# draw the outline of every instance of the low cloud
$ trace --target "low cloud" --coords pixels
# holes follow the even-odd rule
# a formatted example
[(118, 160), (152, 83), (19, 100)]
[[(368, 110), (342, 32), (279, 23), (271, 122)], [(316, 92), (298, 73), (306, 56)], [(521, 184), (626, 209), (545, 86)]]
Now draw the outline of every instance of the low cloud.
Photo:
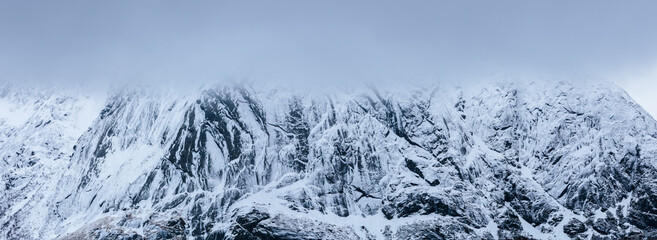
[(653, 11), (657, 6), (654, 1), (636, 1), (629, 3), (614, 1), (561, 1), (546, 3), (519, 1), (480, 1), (446, 2), (424, 1), (402, 2), (350, 1), (265, 1), (256, 3), (200, 1), (185, 4), (177, 1), (127, 1), (105, 2), (75, 1), (3, 1), (0, 5), (0, 78), (4, 80), (33, 79), (37, 82), (69, 81), (74, 82), (152, 82), (243, 79), (310, 84), (326, 82), (349, 83), (355, 81), (471, 81), (505, 73), (544, 73), (575, 76), (592, 75), (605, 77), (615, 76), (629, 68), (647, 72), (657, 58), (657, 16)]

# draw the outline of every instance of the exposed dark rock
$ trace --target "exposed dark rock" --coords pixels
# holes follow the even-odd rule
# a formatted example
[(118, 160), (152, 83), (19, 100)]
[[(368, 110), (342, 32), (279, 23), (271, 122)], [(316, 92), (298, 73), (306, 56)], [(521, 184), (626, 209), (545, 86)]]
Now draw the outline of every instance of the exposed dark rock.
[(567, 224), (563, 226), (563, 229), (564, 233), (565, 233), (571, 237), (574, 237), (581, 233), (585, 233), (587, 229), (584, 223), (583, 223), (577, 219), (573, 218)]
[(515, 239), (521, 237), (521, 233), (523, 229), (519, 218), (512, 210), (506, 210), (499, 218), (498, 229), (498, 235), (500, 239)]
[(617, 222), (615, 218), (599, 218), (601, 219), (597, 219), (594, 221), (592, 226), (594, 230), (602, 234), (606, 235), (611, 233), (617, 231)]
[(627, 220), (638, 227), (650, 231), (657, 231), (657, 185), (653, 180), (638, 188), (635, 193), (636, 199), (631, 202), (628, 213)]
[(459, 216), (457, 209), (449, 207), (449, 199), (438, 196), (434, 196), (427, 193), (422, 193), (418, 194), (414, 193), (410, 193), (407, 195), (401, 196), (383, 208), (383, 212), (388, 219), (392, 219), (394, 217), (406, 217), (415, 214), (425, 215), (434, 213), (442, 215)]

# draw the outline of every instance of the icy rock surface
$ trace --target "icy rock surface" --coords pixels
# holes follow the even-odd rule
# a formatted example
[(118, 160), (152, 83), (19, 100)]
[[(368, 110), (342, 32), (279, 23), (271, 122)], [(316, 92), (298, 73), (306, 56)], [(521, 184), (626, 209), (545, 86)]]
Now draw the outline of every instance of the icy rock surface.
[(474, 90), (448, 86), (393, 88), (372, 87), (318, 94), (282, 87), (227, 85), (207, 87), (191, 92), (143, 88), (118, 89), (105, 96), (74, 89), (33, 89), (4, 84), (0, 90), (0, 184), (0, 239), (432, 239), (567, 239), (649, 237), (657, 232), (657, 122), (620, 89), (607, 83), (494, 83)]

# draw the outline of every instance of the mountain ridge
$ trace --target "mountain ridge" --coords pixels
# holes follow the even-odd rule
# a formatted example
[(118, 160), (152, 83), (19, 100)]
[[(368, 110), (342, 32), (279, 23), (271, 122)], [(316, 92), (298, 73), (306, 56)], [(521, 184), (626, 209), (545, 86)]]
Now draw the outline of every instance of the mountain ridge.
[[(390, 239), (401, 238), (504, 238), (525, 237), (541, 239), (617, 238), (655, 233), (657, 221), (655, 169), (657, 153), (657, 122), (619, 88), (605, 83), (514, 83), (491, 83), (474, 92), (443, 86), (401, 89), (369, 87), (346, 93), (314, 94), (291, 90), (244, 84), (208, 86), (192, 94), (139, 88), (121, 89), (111, 94), (86, 131), (67, 131), (56, 124), (72, 125), (68, 116), (87, 115), (85, 99), (61, 97), (59, 91), (27, 99), (42, 99), (34, 113), (22, 127), (0, 122), (3, 160), (2, 175), (4, 205), (0, 205), (1, 233), (7, 238), (80, 238), (129, 239), (175, 237), (198, 239), (298, 238)], [(42, 141), (27, 141), (36, 134), (47, 135)], [(59, 139), (60, 147), (43, 149)]]

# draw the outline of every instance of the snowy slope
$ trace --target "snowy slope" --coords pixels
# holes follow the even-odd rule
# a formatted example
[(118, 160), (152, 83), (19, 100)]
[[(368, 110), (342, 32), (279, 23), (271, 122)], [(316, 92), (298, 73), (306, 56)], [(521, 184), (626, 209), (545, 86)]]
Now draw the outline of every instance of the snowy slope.
[(657, 231), (657, 183), (655, 179), (657, 164), (657, 123), (621, 89), (606, 83), (535, 83), (503, 82), (485, 85), (476, 90), (441, 85), (416, 87), (355, 87), (346, 91), (329, 90), (322, 93), (286, 87), (234, 84), (207, 86), (195, 91), (140, 87), (111, 90), (109, 96), (91, 95), (82, 90), (49, 88), (33, 90), (7, 85), (0, 94), (0, 146), (3, 201), (0, 205), (0, 235), (8, 239), (124, 239), (190, 238), (195, 239), (318, 239), (503, 239), (521, 236), (540, 239), (647, 236)]
[(6, 238), (13, 236), (38, 237), (39, 230), (45, 225), (46, 217), (49, 210), (46, 204), (48, 200), (52, 199), (57, 180), (70, 159), (76, 141), (89, 127), (101, 108), (104, 100), (103, 94), (92, 93), (83, 89), (68, 88), (32, 87), (5, 84), (0, 87), (0, 150), (2, 161), (0, 162), (2, 190), (0, 196), (0, 215), (1, 231)]

